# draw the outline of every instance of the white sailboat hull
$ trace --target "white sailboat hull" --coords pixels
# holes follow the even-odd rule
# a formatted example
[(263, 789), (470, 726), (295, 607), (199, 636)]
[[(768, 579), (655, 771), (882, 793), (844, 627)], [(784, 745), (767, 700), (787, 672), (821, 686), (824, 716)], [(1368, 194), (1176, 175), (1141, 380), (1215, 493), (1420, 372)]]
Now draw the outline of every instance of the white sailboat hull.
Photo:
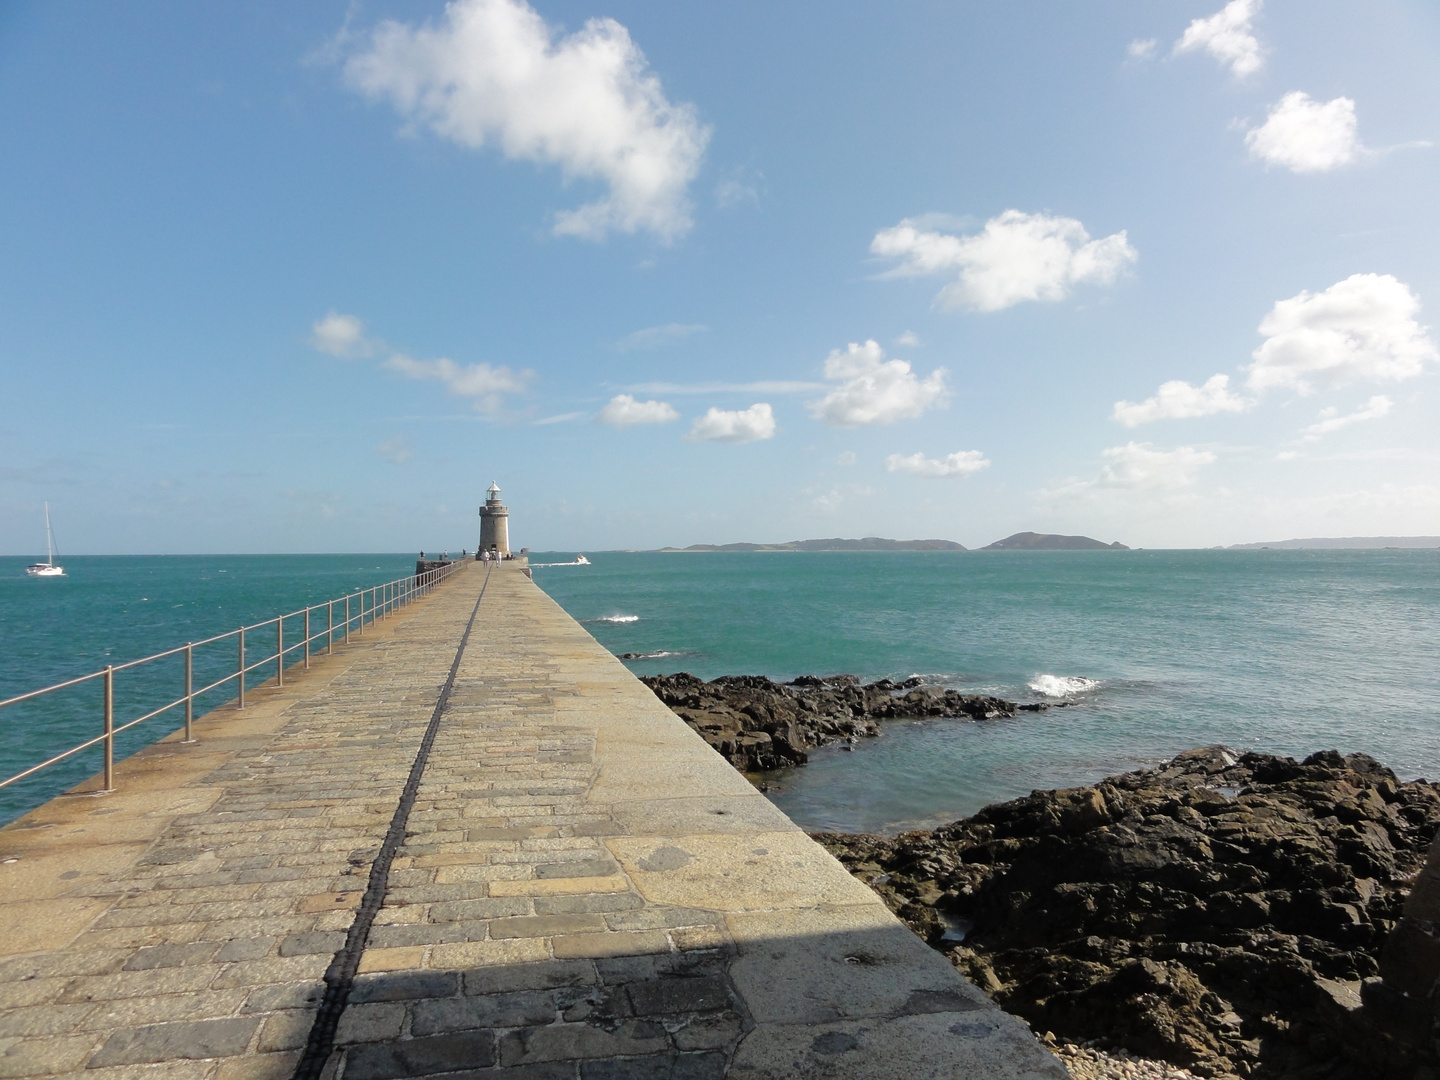
[(65, 576), (63, 566), (55, 565), (55, 548), (47, 501), (45, 505), (45, 516), (47, 547), (47, 560), (42, 563), (31, 564), (26, 570), (27, 576), (44, 577), (52, 577)]

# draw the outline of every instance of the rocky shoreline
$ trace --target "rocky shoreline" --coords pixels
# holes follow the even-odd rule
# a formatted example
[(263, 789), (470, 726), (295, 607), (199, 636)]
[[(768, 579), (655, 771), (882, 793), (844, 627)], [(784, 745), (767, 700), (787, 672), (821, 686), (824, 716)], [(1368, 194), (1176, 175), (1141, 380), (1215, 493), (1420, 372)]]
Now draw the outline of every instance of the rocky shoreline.
[(980, 721), (1014, 716), (1018, 712), (1056, 707), (1048, 703), (1016, 703), (985, 695), (971, 695), (924, 684), (918, 677), (896, 682), (887, 679), (864, 685), (854, 675), (802, 676), (788, 683), (776, 683), (763, 676), (726, 676), (707, 682), (684, 672), (672, 675), (644, 676), (640, 679), (710, 745), (741, 772), (759, 772), (806, 763), (808, 750), (836, 742), (878, 737), (880, 721), (906, 718), (949, 717)]
[(1377, 981), (1382, 948), (1440, 823), (1440, 789), (1426, 781), (1399, 782), (1390, 770), (1363, 754), (1318, 753), (1302, 761), (1212, 747), (1188, 752), (1157, 768), (1110, 777), (1093, 786), (1044, 793), (992, 806), (945, 827), (897, 836), (822, 834), (815, 836), (913, 928), (1002, 1006), (1066, 1048), (1075, 1075), (1152, 1075), (1107, 1068), (1133, 1054), (1202, 1076), (1350, 1080), (1380, 1074), (1359, 1019), (1360, 994)]

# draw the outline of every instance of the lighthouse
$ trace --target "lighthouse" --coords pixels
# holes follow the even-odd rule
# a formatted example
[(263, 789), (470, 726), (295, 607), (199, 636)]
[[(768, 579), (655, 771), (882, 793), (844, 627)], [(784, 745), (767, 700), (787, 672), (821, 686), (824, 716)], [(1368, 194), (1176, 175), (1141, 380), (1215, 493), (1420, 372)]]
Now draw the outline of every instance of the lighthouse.
[(501, 500), (499, 485), (493, 482), (488, 489), (485, 503), (479, 510), (481, 529), (478, 553), (493, 552), (503, 557), (509, 557), (510, 551), (508, 536), (508, 509)]

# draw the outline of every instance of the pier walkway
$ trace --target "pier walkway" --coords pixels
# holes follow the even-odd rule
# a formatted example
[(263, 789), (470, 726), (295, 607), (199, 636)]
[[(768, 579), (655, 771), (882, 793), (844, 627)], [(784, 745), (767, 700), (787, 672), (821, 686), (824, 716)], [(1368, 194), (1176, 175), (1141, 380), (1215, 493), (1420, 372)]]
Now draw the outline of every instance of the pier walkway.
[(514, 565), (474, 565), (332, 657), (196, 722), (197, 744), (164, 740), (119, 764), (115, 793), (63, 795), (0, 831), (0, 1076), (122, 1080), (376, 1080), (444, 1074), (448, 1080), (709, 1080), (713, 1078), (1062, 1078), (1067, 1074), (1018, 1021), (1000, 1012), (708, 747)]

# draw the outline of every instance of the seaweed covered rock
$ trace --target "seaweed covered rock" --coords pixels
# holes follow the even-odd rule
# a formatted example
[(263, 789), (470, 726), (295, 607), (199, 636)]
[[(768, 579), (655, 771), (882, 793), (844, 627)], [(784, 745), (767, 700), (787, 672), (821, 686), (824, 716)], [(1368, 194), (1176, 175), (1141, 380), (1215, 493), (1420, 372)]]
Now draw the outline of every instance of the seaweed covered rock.
[(1047, 792), (992, 806), (949, 826), (895, 837), (825, 834), (816, 837), (887, 900), (895, 911), (1007, 1010), (1071, 1042), (1098, 1040), (1208, 1076), (1340, 1078), (1375, 1076), (1358, 1013), (1362, 983), (1376, 977), (1381, 950), (1440, 822), (1440, 790), (1425, 781), (1403, 783), (1371, 757), (1325, 751), (1301, 761), (1211, 747), (1182, 754), (1159, 768), (1111, 777), (1094, 786)]
[(735, 767), (743, 771), (760, 771), (805, 763), (808, 749), (834, 742), (880, 735), (878, 721), (901, 718), (952, 717), (982, 720), (1014, 716), (1017, 710), (1034, 711), (1039, 705), (1017, 705), (999, 698), (922, 685), (918, 678), (897, 682), (883, 680), (863, 685), (855, 675), (804, 676), (780, 685), (761, 675), (726, 676), (707, 682), (687, 673), (642, 677), (641, 681)]

